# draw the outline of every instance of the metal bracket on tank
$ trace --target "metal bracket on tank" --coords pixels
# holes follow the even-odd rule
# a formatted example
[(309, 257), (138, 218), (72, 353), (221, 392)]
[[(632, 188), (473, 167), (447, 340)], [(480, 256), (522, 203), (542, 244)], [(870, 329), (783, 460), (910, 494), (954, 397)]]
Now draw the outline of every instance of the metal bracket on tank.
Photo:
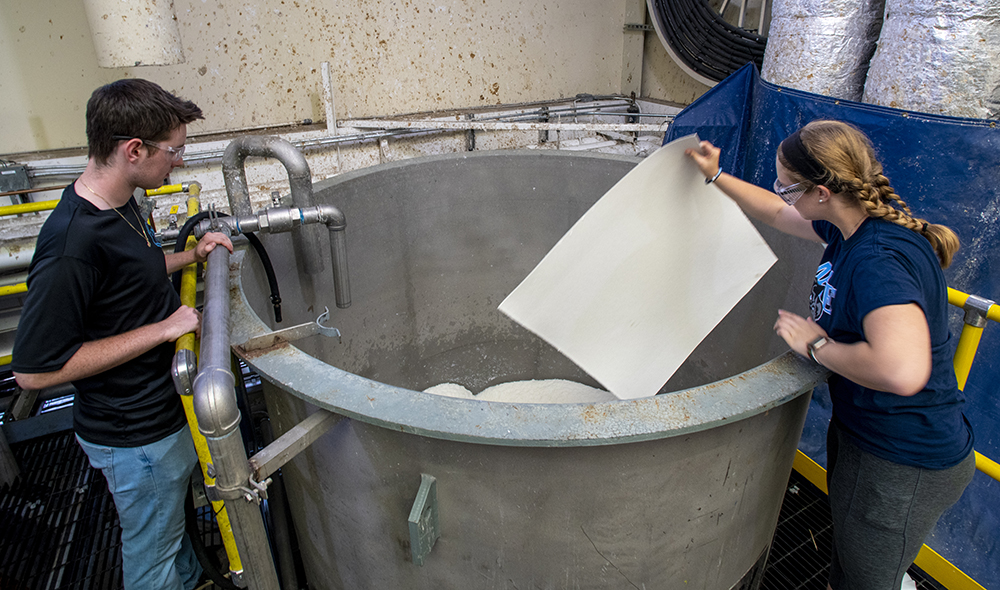
[(271, 332), (251, 338), (240, 346), (246, 352), (268, 348), (319, 334), (328, 337), (337, 337), (339, 342), (342, 342), (340, 330), (334, 327), (325, 326), (321, 323), (329, 318), (329, 309), (325, 307), (324, 313), (319, 316), (316, 321)]
[(430, 553), (436, 541), (440, 537), (440, 533), (436, 492), (436, 478), (426, 474), (421, 474), (421, 484), (408, 518), (411, 555), (414, 565), (422, 566), (426, 558)]

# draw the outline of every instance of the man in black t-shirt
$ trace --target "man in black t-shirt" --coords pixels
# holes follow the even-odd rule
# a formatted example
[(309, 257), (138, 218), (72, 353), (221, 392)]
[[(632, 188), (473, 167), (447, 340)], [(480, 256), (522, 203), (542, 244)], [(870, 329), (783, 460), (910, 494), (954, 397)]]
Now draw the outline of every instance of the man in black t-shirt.
[(42, 227), (29, 270), (28, 290), (15, 342), (12, 367), (19, 386), (34, 390), (71, 381), (78, 391), (74, 404), (74, 430), (93, 467), (103, 470), (113, 496), (122, 526), (124, 588), (191, 590), (202, 573), (183, 527), (183, 503), (196, 457), (181, 404), (169, 374), (175, 339), (199, 329), (200, 313), (180, 304), (167, 275), (189, 264), (205, 261), (209, 252), (218, 245), (233, 250), (227, 235), (207, 233), (192, 251), (164, 254), (132, 198), (134, 190), (158, 188), (174, 167), (182, 165), (187, 124), (203, 117), (200, 108), (143, 79), (120, 80), (97, 89), (87, 103), (88, 162), (83, 175), (65, 189), (62, 199)]

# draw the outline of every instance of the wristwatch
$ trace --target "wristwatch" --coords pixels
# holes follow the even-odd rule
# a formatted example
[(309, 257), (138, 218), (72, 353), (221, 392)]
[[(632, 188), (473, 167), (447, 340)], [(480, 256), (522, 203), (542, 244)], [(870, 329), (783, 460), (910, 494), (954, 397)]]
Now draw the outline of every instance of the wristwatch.
[(818, 349), (832, 341), (825, 336), (822, 336), (807, 344), (807, 350), (810, 357), (813, 361), (822, 366), (824, 366), (817, 359), (815, 353)]

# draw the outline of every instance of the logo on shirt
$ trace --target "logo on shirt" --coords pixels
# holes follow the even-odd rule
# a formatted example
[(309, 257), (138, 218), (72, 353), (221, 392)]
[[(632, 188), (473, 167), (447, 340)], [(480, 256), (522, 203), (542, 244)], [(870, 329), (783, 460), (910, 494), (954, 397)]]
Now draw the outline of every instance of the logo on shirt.
[(832, 301), (836, 293), (836, 288), (829, 283), (833, 273), (831, 262), (825, 262), (818, 267), (810, 296), (810, 308), (814, 321), (819, 321), (822, 317), (824, 313), (828, 315), (832, 314)]

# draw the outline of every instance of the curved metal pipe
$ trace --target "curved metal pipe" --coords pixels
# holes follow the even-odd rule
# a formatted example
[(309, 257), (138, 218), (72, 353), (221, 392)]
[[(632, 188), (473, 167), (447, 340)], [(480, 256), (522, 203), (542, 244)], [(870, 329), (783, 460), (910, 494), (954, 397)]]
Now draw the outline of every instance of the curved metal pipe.
[(198, 223), (193, 230), (194, 235), (199, 238), (207, 232), (222, 227), (232, 235), (262, 231), (269, 233), (280, 233), (290, 231), (304, 225), (325, 224), (329, 232), (335, 295), (338, 308), (348, 308), (351, 303), (350, 287), (345, 237), (346, 217), (340, 209), (331, 205), (320, 205), (306, 208), (270, 208), (258, 213), (239, 216), (222, 217), (212, 220), (205, 219)]
[[(248, 135), (235, 139), (226, 149), (223, 156), (222, 170), (230, 206), (231, 213), (236, 216), (253, 214), (245, 172), (245, 159), (251, 156), (276, 158), (284, 166), (288, 174), (293, 204), (299, 208), (313, 207), (312, 182), (308, 165), (303, 154), (288, 141), (274, 136), (264, 136)], [(322, 259), (318, 254), (319, 234), (315, 228), (307, 228), (293, 236), (297, 257), (301, 261), (303, 269), (307, 274), (313, 275), (323, 271)]]
[(229, 327), (229, 251), (224, 248), (216, 248), (209, 254), (205, 274), (205, 304), (203, 312), (199, 370), (193, 382), (194, 398), (194, 407), (201, 433), (208, 437), (218, 438), (238, 429), (241, 416), (237, 405), (235, 391), (235, 379), (230, 370)]
[(248, 488), (250, 469), (239, 428), (240, 414), (236, 400), (235, 379), (230, 369), (230, 337), (229, 250), (219, 247), (209, 253), (205, 275), (205, 302), (202, 320), (201, 362), (198, 373), (193, 382), (194, 406), (200, 432), (205, 435), (211, 456), (217, 498), (225, 502), (237, 547), (243, 563), (246, 585), (252, 590), (279, 590), (277, 576), (259, 508), (254, 502), (254, 491)]
[[(325, 224), (329, 232), (332, 267), (333, 271), (335, 295), (337, 307), (343, 309), (351, 306), (351, 298), (346, 243), (346, 219), (343, 213), (338, 208), (331, 205), (321, 205), (314, 208), (318, 217), (317, 221)], [(304, 211), (303, 216), (304, 223), (310, 223), (311, 211)]]

